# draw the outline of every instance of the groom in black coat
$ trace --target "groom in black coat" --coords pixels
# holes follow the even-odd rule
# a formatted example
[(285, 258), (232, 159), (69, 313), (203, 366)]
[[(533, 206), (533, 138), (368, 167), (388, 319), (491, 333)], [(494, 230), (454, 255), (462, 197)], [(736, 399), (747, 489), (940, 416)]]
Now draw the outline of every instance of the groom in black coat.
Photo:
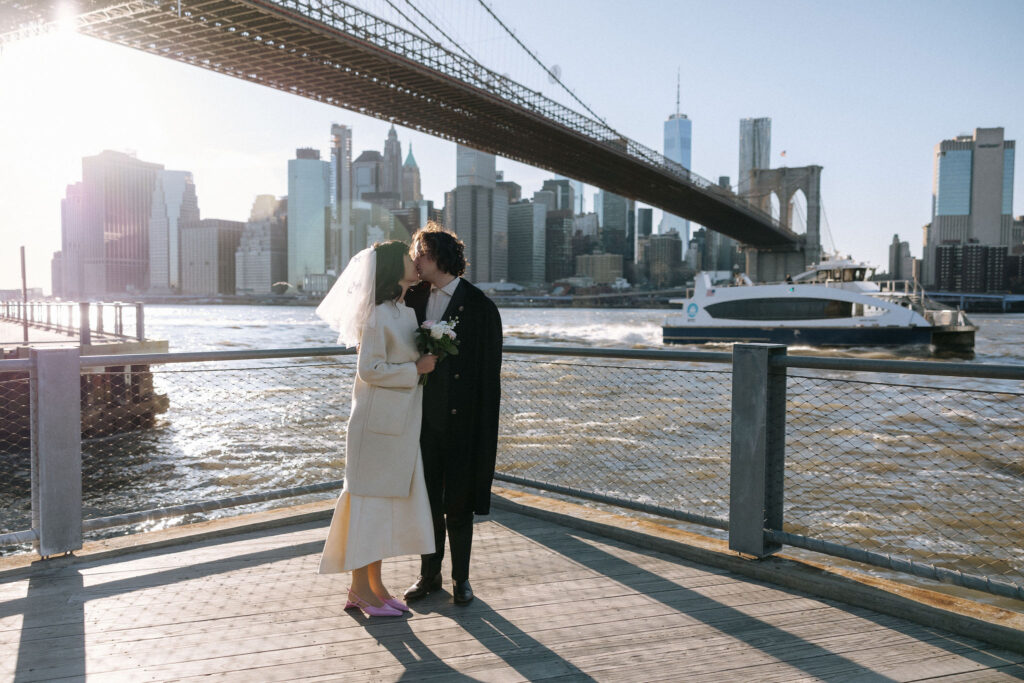
[(436, 553), (422, 556), (419, 580), (404, 593), (407, 600), (415, 600), (441, 588), (441, 568), (447, 531), (452, 561), (453, 597), (455, 604), (466, 604), (474, 599), (469, 577), (474, 514), (489, 514), (491, 487), (495, 466), (499, 415), (502, 326), (497, 307), (481, 290), (460, 277), (465, 269), (464, 244), (454, 235), (431, 223), (413, 237), (413, 257), (422, 282), (408, 291), (404, 300), (416, 313), (418, 322), (447, 320), (454, 321), (459, 354), (445, 358), (428, 377), (423, 396), (423, 418), (420, 440), (425, 480), (431, 507)]

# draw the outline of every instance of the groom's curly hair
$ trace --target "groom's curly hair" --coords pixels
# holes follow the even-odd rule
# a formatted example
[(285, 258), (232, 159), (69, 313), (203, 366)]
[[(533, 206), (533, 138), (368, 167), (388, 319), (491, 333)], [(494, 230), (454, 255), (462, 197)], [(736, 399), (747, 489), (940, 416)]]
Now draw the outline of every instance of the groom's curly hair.
[(455, 234), (447, 231), (442, 226), (430, 220), (423, 228), (416, 232), (413, 238), (413, 253), (426, 253), (434, 259), (439, 269), (451, 275), (462, 276), (469, 262), (465, 259), (465, 245)]

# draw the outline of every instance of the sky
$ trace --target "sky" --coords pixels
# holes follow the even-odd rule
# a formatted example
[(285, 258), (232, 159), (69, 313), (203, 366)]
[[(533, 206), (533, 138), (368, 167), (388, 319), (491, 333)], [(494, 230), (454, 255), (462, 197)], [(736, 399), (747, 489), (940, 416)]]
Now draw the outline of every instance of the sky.
[[(940, 141), (984, 127), (1004, 127), (1006, 137), (1024, 144), (1024, 53), (1019, 37), (1024, 26), (1024, 1), (981, 0), (967, 4), (942, 0), (863, 0), (856, 2), (635, 0), (488, 0), (489, 5), (546, 66), (558, 65), (563, 82), (616, 130), (653, 149), (662, 150), (662, 122), (675, 110), (678, 73), (681, 111), (693, 121), (692, 171), (709, 179), (737, 175), (739, 119), (766, 116), (772, 119), (772, 167), (822, 165), (823, 245), (887, 269), (889, 244), (896, 233), (921, 257), (923, 227), (930, 219), (934, 147)], [(352, 126), (354, 150), (382, 149), (389, 123), (122, 47), (63, 31), (8, 45), (0, 51), (0, 289), (21, 287), (19, 246), (25, 246), (29, 286), (50, 291), (50, 258), (60, 247), (60, 203), (67, 185), (81, 180), (81, 158), (108, 149), (133, 152), (142, 160), (194, 173), (202, 217), (246, 220), (256, 194), (287, 194), (287, 162), (299, 147), (317, 147), (326, 155), (332, 122)], [(417, 6), (484, 65), (564, 101), (538, 66), (471, 0), (412, 0)], [(398, 127), (404, 155), (410, 143), (421, 170), (423, 195), (439, 206), (455, 182), (455, 145)], [(497, 168), (531, 195), (551, 173), (499, 158)], [(1024, 153), (1018, 153), (1014, 186), (1014, 215), (1024, 214)], [(389, 12), (381, 0), (363, 0), (370, 12)]]

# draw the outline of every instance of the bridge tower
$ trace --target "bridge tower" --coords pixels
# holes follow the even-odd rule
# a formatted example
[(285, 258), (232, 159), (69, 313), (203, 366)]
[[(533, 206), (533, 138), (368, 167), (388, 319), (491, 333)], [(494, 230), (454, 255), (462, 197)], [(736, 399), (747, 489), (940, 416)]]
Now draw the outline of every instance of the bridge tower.
[(796, 245), (776, 248), (746, 248), (746, 273), (756, 282), (783, 280), (787, 274), (794, 275), (807, 270), (810, 265), (820, 261), (821, 255), (820, 220), (821, 211), (820, 182), (822, 166), (813, 165), (804, 167), (768, 169), (751, 169), (749, 197), (763, 211), (771, 214), (771, 197), (773, 193), (778, 197), (780, 209), (779, 222), (792, 230), (793, 217), (791, 210), (793, 200), (798, 189), (804, 193), (807, 206), (806, 231)]

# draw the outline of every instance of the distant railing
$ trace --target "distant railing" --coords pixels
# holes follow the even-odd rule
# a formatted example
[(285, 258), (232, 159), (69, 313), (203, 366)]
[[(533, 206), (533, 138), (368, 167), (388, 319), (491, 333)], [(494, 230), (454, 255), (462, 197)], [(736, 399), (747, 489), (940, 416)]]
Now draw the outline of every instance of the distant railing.
[[(82, 302), (78, 303), (43, 301), (1, 301), (0, 306), (0, 319), (15, 324), (67, 335), (81, 340), (83, 346), (92, 345), (94, 337), (105, 340), (145, 340), (145, 324), (144, 307), (143, 303), (101, 302)], [(0, 339), (0, 343), (12, 343), (19, 340)]]
[[(1024, 366), (787, 356), (785, 346), (736, 344), (732, 353), (507, 346), (505, 352), (497, 480), (727, 531), (730, 548), (761, 559), (787, 545), (1024, 601), (1024, 470), (1021, 465)], [(337, 494), (344, 471), (344, 435), (354, 370), (352, 350), (333, 348), (80, 357), (76, 348), (34, 350), (30, 359), (0, 361), (0, 425), (32, 419), (31, 447), (11, 448), (0, 432), (0, 527), (0, 544), (32, 544), (43, 557), (76, 550), (86, 535), (128, 525), (136, 531), (217, 516), (228, 508)]]

